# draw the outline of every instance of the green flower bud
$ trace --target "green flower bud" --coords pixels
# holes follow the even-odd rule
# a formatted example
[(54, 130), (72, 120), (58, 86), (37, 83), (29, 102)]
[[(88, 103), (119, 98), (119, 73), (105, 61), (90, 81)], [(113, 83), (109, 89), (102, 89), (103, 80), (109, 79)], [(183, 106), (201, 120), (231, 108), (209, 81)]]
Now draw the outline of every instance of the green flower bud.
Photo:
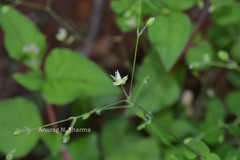
[(68, 143), (70, 139), (70, 135), (68, 135), (64, 134), (63, 138), (63, 142), (64, 144)]
[(189, 69), (198, 69), (200, 67), (200, 63), (198, 62), (194, 62), (189, 65)]
[(69, 128), (65, 133), (62, 140), (63, 140), (64, 145), (65, 144), (69, 142), (70, 138), (71, 129), (72, 129), (70, 126)]
[(143, 112), (137, 112), (136, 114), (139, 118), (144, 119), (145, 119), (145, 116)]
[(143, 129), (145, 129), (145, 125), (143, 124), (142, 124), (138, 126), (137, 129), (139, 131)]
[(155, 22), (155, 17), (150, 17), (146, 22), (146, 26), (149, 27)]
[(82, 120), (85, 120), (89, 118), (91, 116), (89, 115), (91, 114), (87, 113), (83, 115)]
[(229, 56), (227, 52), (226, 51), (222, 51), (222, 50), (218, 52), (218, 58), (223, 61), (225, 61), (229, 60)]
[(13, 134), (17, 136), (21, 135), (22, 131), (20, 129), (16, 129)]

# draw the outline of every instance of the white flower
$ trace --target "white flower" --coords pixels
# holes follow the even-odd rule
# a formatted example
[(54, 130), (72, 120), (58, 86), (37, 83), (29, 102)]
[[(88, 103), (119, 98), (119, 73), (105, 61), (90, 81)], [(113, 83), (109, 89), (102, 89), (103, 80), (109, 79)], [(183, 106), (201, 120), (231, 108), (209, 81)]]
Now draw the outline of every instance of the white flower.
[(60, 41), (65, 41), (66, 38), (68, 34), (66, 29), (61, 27), (61, 28), (58, 29), (58, 33), (56, 35), (56, 39)]
[(122, 78), (121, 77), (121, 76), (118, 70), (115, 72), (115, 76), (111, 75), (110, 76), (116, 81), (112, 83), (114, 84), (113, 85), (117, 86), (118, 85), (124, 85), (126, 82), (128, 78), (128, 75)]

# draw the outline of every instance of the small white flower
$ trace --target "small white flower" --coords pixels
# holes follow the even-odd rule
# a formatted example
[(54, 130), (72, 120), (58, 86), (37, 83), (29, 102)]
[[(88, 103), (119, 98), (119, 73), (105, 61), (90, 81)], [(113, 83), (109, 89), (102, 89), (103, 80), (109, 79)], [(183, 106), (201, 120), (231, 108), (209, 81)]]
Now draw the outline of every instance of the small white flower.
[(66, 38), (68, 34), (66, 29), (61, 27), (61, 28), (58, 29), (58, 33), (56, 35), (56, 39), (60, 41), (65, 41)]
[(115, 76), (111, 75), (110, 76), (116, 81), (112, 83), (114, 84), (113, 85), (117, 86), (118, 85), (124, 85), (126, 82), (128, 78), (128, 75), (122, 78), (121, 77), (121, 76), (118, 70), (115, 72)]

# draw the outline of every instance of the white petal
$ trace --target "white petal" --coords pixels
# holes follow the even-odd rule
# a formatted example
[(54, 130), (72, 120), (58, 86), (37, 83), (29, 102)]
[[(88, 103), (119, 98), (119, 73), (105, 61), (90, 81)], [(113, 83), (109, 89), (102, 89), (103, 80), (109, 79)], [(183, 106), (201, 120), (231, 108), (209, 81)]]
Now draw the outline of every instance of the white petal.
[(112, 85), (117, 86), (121, 84), (121, 82), (119, 81), (117, 81), (112, 83), (114, 84)]
[(115, 77), (117, 80), (121, 80), (121, 76), (118, 70), (115, 72)]

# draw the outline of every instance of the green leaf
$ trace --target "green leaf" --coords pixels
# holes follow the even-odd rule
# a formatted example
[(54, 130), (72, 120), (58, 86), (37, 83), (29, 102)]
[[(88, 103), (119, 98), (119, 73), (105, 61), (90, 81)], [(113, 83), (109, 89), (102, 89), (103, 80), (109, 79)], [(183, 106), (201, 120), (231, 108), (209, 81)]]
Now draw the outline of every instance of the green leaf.
[[(0, 14), (1, 18), (0, 20), (0, 24), (4, 32), (4, 43), (10, 57), (16, 60), (22, 61), (24, 63), (28, 66), (32, 68), (39, 68), (43, 56), (46, 50), (47, 46), (45, 37), (36, 27), (32, 22), (19, 12), (16, 10), (10, 7), (11, 6), (3, 5), (5, 6), (0, 6)], [(32, 52), (24, 53), (24, 48), (26, 48), (30, 47), (30, 51), (31, 49), (30, 45), (31, 47), (40, 51), (36, 52)]]
[(43, 91), (48, 101), (54, 104), (62, 105), (70, 102), (81, 96), (93, 96), (114, 95), (118, 95), (120, 92), (118, 88), (113, 86), (112, 81), (106, 73), (100, 68), (98, 66), (87, 59), (69, 50), (65, 49), (54, 49), (51, 53), (47, 58), (45, 65), (45, 70), (46, 80), (43, 85)]
[(180, 4), (179, 1), (180, 0), (162, 0), (162, 2), (170, 8), (170, 9), (182, 11), (182, 10), (186, 10), (192, 7), (197, 1), (198, 0), (181, 0)]
[(71, 142), (67, 145), (67, 149), (72, 158), (72, 159), (77, 160), (77, 159), (90, 160), (95, 160), (99, 158), (99, 154), (97, 140), (97, 135), (94, 133), (92, 133), (86, 136), (81, 136), (80, 138), (73, 140), (75, 141), (69, 141)]
[(23, 74), (24, 73), (15, 73), (13, 76), (16, 81), (23, 86), (28, 89), (32, 91), (37, 91), (41, 90), (41, 89), (43, 82), (43, 76), (41, 71), (39, 70), (33, 70), (35, 71), (31, 71)]
[(47, 146), (48, 148), (51, 152), (53, 156), (55, 156), (60, 152), (62, 145), (62, 134), (59, 133), (45, 132), (42, 135), (41, 133), (41, 138)]
[(213, 13), (213, 19), (217, 25), (222, 26), (227, 26), (237, 24), (240, 22), (239, 12), (240, 8), (240, 4), (239, 2), (231, 1), (222, 1), (225, 3), (223, 3), (218, 7), (216, 9)]
[(227, 73), (227, 77), (228, 79), (232, 84), (233, 85), (238, 88), (240, 88), (240, 74), (234, 71), (230, 71)]
[[(141, 105), (143, 107), (148, 111), (153, 112), (170, 106), (177, 101), (180, 95), (180, 88), (173, 76), (166, 74), (162, 66), (159, 62), (156, 53), (153, 52), (146, 56), (136, 75), (136, 83), (133, 94), (133, 98), (135, 98), (137, 103)], [(140, 87), (146, 78), (147, 76), (148, 78), (147, 83), (144, 83), (140, 91), (139, 89)]]
[(219, 120), (224, 120), (226, 111), (225, 112), (224, 106), (220, 99), (214, 98), (215, 99), (211, 99), (207, 100), (206, 105), (206, 109), (207, 109), (205, 117), (206, 117), (205, 120), (212, 123), (216, 124)]
[(240, 91), (236, 90), (237, 91), (233, 91), (228, 94), (226, 98), (226, 103), (228, 107), (231, 111), (232, 113), (237, 114), (239, 115), (240, 113), (239, 107)]
[(189, 19), (185, 14), (179, 13), (173, 13), (171, 14), (166, 16), (162, 15), (161, 16), (157, 16), (156, 19), (155, 23), (149, 28), (148, 33), (151, 42), (158, 52), (158, 53), (161, 58), (165, 68), (168, 72), (171, 69), (179, 57), (185, 46), (188, 39), (191, 27), (191, 23)]
[(18, 128), (24, 131), (25, 127), (32, 128), (38, 127), (42, 125), (42, 121), (39, 112), (34, 104), (22, 98), (15, 98), (13, 99), (5, 100), (0, 102), (0, 126), (1, 130), (0, 135), (0, 151), (4, 153), (5, 154), (9, 153), (12, 149), (16, 149), (16, 154), (15, 152), (14, 157), (21, 157), (27, 155), (34, 147), (37, 143), (39, 138), (39, 135), (35, 132), (30, 132), (32, 133), (28, 134), (25, 132), (18, 136), (14, 136), (13, 134), (14, 130)]
[(112, 10), (115, 10), (113, 11), (119, 14), (123, 14), (127, 11), (131, 9), (131, 5), (132, 7), (134, 3), (134, 0), (126, 0), (128, 1), (124, 0), (112, 0), (110, 4)]
[(137, 133), (136, 131), (136, 127), (131, 124), (130, 124), (128, 120), (121, 118), (123, 117), (118, 117), (114, 116), (114, 118), (108, 120), (103, 129), (102, 128), (101, 138), (103, 146), (103, 151), (105, 156), (109, 156), (115, 152), (118, 152), (119, 149), (127, 146), (139, 139), (138, 131)]
[(232, 40), (232, 35), (228, 28), (226, 27), (222, 27), (215, 25), (209, 28), (209, 30), (208, 35), (210, 39), (210, 41), (217, 45), (218, 49), (228, 49), (230, 44), (231, 44)]
[(224, 159), (225, 160), (238, 160), (237, 157), (238, 156), (229, 156)]
[(214, 153), (211, 153), (206, 156), (206, 160), (221, 160), (219, 156)]
[[(187, 145), (202, 156), (204, 157), (210, 153), (210, 151), (208, 147), (204, 142), (203, 142), (199, 140), (191, 139), (185, 144)], [(189, 159), (193, 159), (197, 157), (198, 156), (194, 153), (190, 151), (186, 148), (184, 148), (184, 152), (185, 156)]]
[(142, 139), (136, 142), (124, 147), (119, 147), (117, 151), (113, 153), (105, 159), (108, 160), (136, 160), (143, 159), (147, 160), (154, 159), (158, 159), (159, 152), (159, 148), (155, 139), (151, 138), (142, 138)]
[(211, 145), (215, 145), (222, 141), (221, 139), (223, 136), (223, 131), (218, 124), (214, 123), (214, 121), (212, 122), (207, 122), (203, 123), (200, 127), (200, 129), (202, 132), (204, 136), (203, 139), (207, 144)]

